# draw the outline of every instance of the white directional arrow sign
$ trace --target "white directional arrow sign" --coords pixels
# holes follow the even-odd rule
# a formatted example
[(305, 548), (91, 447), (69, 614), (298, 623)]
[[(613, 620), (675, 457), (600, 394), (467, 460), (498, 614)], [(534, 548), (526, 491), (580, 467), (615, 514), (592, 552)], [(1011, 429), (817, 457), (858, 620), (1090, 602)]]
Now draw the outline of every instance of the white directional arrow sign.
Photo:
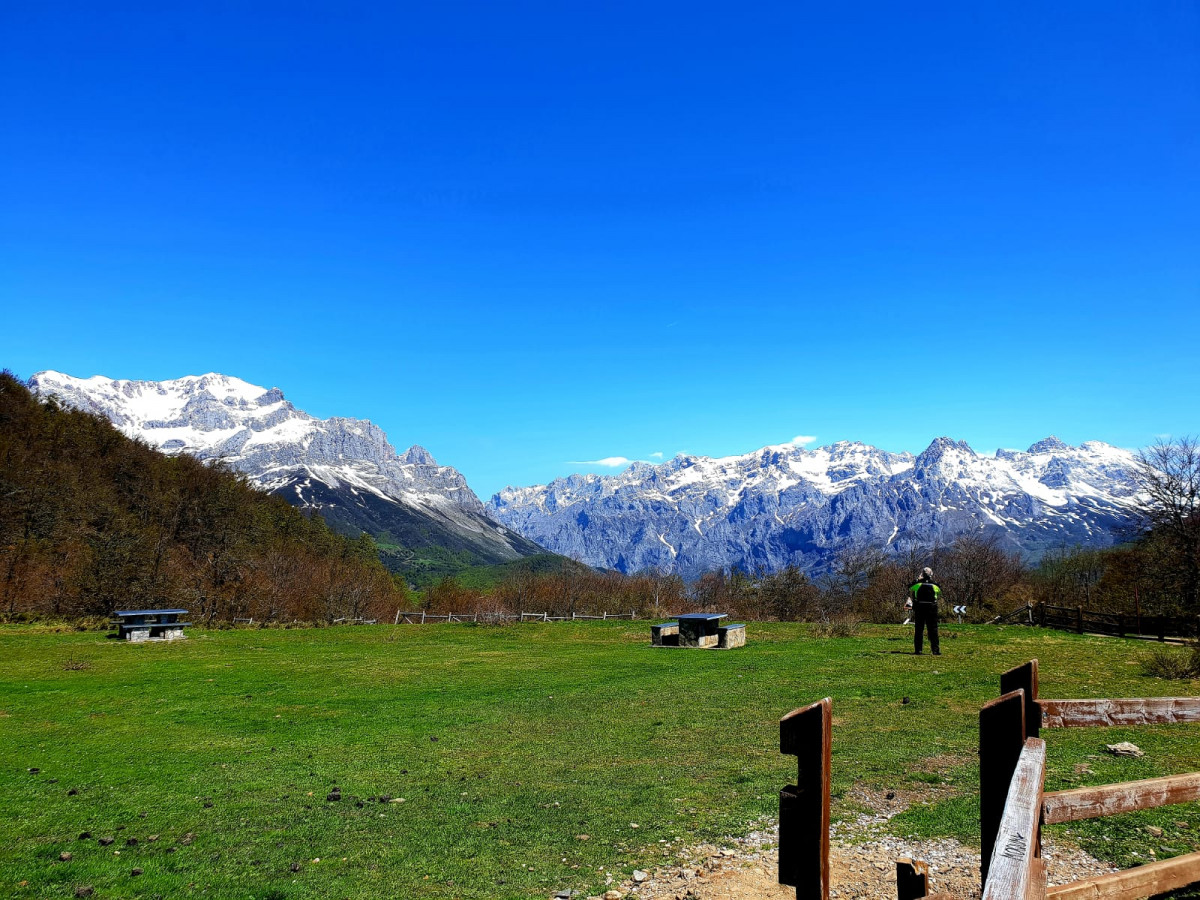
[(953, 612), (960, 615), (966, 613), (966, 605), (958, 605), (953, 607)]

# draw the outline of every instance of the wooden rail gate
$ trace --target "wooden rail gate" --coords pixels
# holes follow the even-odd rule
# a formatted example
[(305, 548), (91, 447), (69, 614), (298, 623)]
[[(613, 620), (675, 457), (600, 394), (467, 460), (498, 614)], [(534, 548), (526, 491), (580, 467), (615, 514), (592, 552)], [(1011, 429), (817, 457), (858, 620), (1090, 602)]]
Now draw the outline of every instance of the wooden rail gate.
[[(1041, 852), (1041, 826), (1200, 800), (1200, 772), (1045, 793), (1046, 744), (1039, 736), (1041, 728), (1134, 726), (1200, 722), (1200, 698), (1047, 700), (1038, 697), (1038, 663), (1036, 659), (1001, 675), (1000, 697), (981, 708), (979, 729), (981, 830), (983, 900), (1136, 900), (1200, 883), (1200, 853), (1193, 853), (1106, 875), (1048, 888)], [(789, 713), (780, 722), (780, 751), (798, 757), (798, 781), (780, 792), (779, 839), (779, 883), (795, 887), (798, 900), (828, 900), (830, 887), (829, 845), (832, 700), (828, 698)], [(926, 863), (905, 859), (896, 861), (898, 900), (955, 900), (951, 894), (929, 894)]]

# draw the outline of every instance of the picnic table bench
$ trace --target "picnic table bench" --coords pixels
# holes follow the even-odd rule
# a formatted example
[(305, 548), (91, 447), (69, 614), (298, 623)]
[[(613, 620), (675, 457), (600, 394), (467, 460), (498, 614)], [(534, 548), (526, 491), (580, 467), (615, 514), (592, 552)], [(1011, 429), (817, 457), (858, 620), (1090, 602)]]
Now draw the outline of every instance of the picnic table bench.
[(133, 610), (115, 611), (119, 639), (135, 642), (142, 642), (152, 640), (175, 640), (185, 638), (183, 630), (189, 623), (180, 620), (180, 616), (187, 614), (187, 609), (160, 609), (158, 610)]
[(674, 621), (651, 626), (652, 646), (673, 646), (712, 649), (729, 649), (745, 645), (745, 624), (720, 625), (720, 620), (726, 618), (728, 614), (712, 613), (695, 613), (676, 616)]

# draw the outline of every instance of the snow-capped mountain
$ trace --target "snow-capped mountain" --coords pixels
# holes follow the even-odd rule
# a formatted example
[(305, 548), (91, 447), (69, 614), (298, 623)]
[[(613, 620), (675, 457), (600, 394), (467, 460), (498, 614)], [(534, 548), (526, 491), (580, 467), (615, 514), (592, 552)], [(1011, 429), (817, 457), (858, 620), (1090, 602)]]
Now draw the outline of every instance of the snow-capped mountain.
[(185, 453), (207, 461), (221, 461), (247, 476), (252, 483), (301, 507), (319, 510), (331, 525), (353, 535), (363, 529), (388, 543), (390, 538), (402, 546), (434, 545), (467, 552), (475, 562), (500, 562), (539, 552), (540, 548), (494, 521), (457, 469), (438, 465), (426, 449), (415, 445), (399, 456), (381, 428), (366, 420), (338, 417), (321, 420), (293, 406), (278, 388), (265, 389), (233, 377), (213, 373), (159, 382), (116, 380), (100, 376), (83, 379), (46, 370), (31, 377), (30, 387), (41, 396), (55, 395), (66, 405), (105, 416), (126, 434), (170, 454)]
[(1134, 454), (1096, 441), (1072, 448), (1052, 436), (1023, 451), (1000, 450), (993, 456), (979, 456), (966, 443), (938, 437), (918, 456), (891, 453), (860, 443), (842, 442), (810, 451), (791, 444), (766, 447), (750, 454), (719, 459), (681, 455), (659, 465), (636, 463), (617, 476), (575, 475), (545, 485), (505, 489), (488, 502), (495, 518), (551, 550), (595, 566), (633, 572), (648, 569), (677, 572), (689, 578), (722, 566), (771, 571), (793, 564), (815, 574), (828, 568), (835, 554), (844, 547), (885, 546), (895, 551), (949, 541), (961, 533), (996, 533), (1005, 547), (1033, 559), (1055, 545), (1107, 546), (1114, 542), (1113, 529), (1132, 518), (1137, 489), (1131, 475)]

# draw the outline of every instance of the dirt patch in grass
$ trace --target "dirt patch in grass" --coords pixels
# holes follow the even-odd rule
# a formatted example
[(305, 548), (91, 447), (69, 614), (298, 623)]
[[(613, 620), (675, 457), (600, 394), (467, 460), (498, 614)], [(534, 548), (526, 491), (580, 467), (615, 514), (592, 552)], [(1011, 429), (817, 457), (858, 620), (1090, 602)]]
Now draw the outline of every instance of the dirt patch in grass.
[(969, 757), (951, 754), (940, 754), (916, 761), (909, 767), (911, 771), (915, 771), (929, 773), (944, 774), (956, 768), (966, 765), (972, 761)]
[(880, 821), (885, 821), (906, 810), (912, 805), (920, 803), (934, 803), (956, 792), (952, 786), (919, 782), (915, 784), (906, 782), (904, 787), (888, 790), (856, 785), (846, 792), (839, 804), (843, 808), (846, 818), (852, 819), (858, 814), (866, 813), (876, 817), (883, 817)]

